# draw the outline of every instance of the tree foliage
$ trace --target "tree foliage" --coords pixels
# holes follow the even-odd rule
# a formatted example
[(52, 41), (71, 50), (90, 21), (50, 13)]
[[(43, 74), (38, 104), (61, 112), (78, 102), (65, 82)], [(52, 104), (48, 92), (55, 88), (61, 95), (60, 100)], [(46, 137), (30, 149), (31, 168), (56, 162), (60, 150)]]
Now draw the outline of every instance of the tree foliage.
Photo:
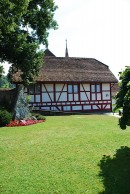
[(4, 69), (2, 65), (0, 65), (0, 79), (2, 75), (4, 73)]
[(0, 77), (0, 88), (13, 88), (13, 86), (9, 81), (7, 76), (3, 75)]
[(124, 71), (123, 71), (118, 75), (120, 75), (119, 79), (121, 80), (119, 84), (120, 84), (120, 91), (117, 93), (116, 98), (116, 105), (115, 110), (119, 108), (122, 108), (123, 109), (123, 113), (120, 119), (119, 120), (119, 124), (121, 128), (122, 129), (126, 129), (126, 126), (130, 124), (130, 66), (128, 67), (126, 67)]
[(57, 29), (57, 24), (54, 18), (54, 14), (57, 7), (53, 0), (1, 0), (0, 3), (0, 62), (8, 61), (8, 63), (12, 64), (10, 70), (10, 74), (18, 71), (18, 69), (23, 72), (22, 77), (24, 83), (26, 83), (33, 80), (34, 75), (38, 73), (39, 68), (43, 62), (43, 52), (39, 48), (40, 44), (48, 45), (47, 41), (48, 33), (49, 29)]

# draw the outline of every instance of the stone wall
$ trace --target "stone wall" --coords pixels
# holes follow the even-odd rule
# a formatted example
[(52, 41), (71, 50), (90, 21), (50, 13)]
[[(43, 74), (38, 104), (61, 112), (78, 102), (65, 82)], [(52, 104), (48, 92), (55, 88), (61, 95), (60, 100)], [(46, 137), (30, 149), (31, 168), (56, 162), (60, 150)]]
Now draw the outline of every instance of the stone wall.
[(31, 118), (31, 114), (30, 112), (28, 103), (24, 93), (24, 87), (21, 85), (19, 85), (18, 88), (17, 96), (16, 98), (16, 102), (14, 108), (14, 119), (18, 120), (22, 120), (26, 119), (25, 120), (29, 118)]
[(7, 110), (11, 112), (12, 112), (13, 116), (13, 119), (21, 120), (24, 119), (31, 117), (31, 114), (29, 108), (28, 103), (24, 94), (24, 87), (22, 85), (18, 85), (18, 87), (14, 89), (0, 89), (0, 107), (4, 107)]
[(0, 90), (0, 106), (3, 106), (6, 102), (6, 105), (10, 106), (10, 109), (12, 109), (12, 111), (16, 102), (17, 93), (17, 89), (16, 88), (12, 89), (9, 89), (3, 88), (1, 89)]

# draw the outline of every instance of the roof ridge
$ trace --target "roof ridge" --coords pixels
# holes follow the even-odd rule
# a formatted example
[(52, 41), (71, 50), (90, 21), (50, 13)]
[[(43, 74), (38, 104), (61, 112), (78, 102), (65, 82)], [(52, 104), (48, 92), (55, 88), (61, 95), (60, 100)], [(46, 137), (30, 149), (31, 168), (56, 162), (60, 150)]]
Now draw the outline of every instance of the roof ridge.
[[(71, 59), (74, 60), (72, 59), (77, 60), (95, 60), (93, 61), (98, 62), (103, 65), (109, 68), (109, 66), (98, 60), (94, 58), (90, 58), (80, 57), (56, 57), (53, 59), (57, 60), (55, 59), (64, 59), (66, 62), (67, 60), (70, 61)], [(50, 59), (52, 59), (51, 57)]]
[(44, 57), (56, 57), (48, 48), (46, 49), (45, 49), (44, 53)]

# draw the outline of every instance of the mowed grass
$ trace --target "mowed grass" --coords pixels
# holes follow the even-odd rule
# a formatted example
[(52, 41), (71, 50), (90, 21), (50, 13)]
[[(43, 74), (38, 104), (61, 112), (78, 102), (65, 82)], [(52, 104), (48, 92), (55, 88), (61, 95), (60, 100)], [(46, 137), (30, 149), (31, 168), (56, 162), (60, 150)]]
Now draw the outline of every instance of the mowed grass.
[(86, 194), (84, 193), (91, 194), (105, 193), (114, 194), (130, 194), (130, 127), (123, 131), (118, 127), (118, 118), (104, 115), (74, 115), (72, 116), (59, 116), (47, 117), (46, 122), (30, 126), (23, 127), (1, 128), (0, 129), (0, 194)]

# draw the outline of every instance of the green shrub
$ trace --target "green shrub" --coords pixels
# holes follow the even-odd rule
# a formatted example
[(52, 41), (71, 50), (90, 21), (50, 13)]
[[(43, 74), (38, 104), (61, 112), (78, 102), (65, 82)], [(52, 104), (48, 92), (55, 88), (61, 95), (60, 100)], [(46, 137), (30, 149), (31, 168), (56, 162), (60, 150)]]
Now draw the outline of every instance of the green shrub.
[(10, 113), (6, 110), (0, 110), (0, 127), (7, 126), (5, 125), (9, 124), (12, 119), (12, 114)]
[(128, 119), (127, 126), (130, 126), (130, 119)]
[(2, 98), (0, 104), (0, 109), (10, 111), (8, 112), (12, 111), (13, 107), (13, 103), (12, 105), (6, 98)]
[(46, 119), (43, 115), (39, 114), (34, 114), (34, 116), (35, 116), (37, 120), (46, 120)]

